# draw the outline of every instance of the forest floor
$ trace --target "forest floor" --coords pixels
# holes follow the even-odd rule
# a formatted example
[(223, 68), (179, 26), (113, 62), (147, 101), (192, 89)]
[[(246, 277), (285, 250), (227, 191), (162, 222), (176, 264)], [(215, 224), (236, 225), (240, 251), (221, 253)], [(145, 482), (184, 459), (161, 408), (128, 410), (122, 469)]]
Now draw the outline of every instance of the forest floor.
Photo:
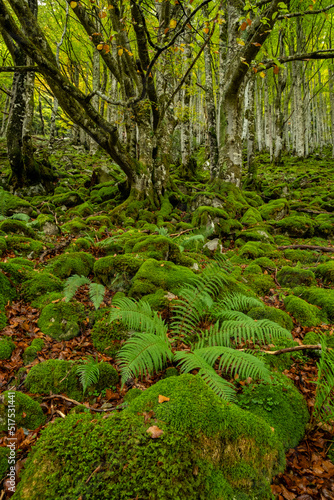
[[(302, 345), (305, 336), (313, 331), (315, 340), (321, 332), (334, 339), (334, 311), (316, 303), (304, 289), (334, 290), (334, 160), (326, 153), (301, 160), (286, 156), (281, 166), (271, 166), (266, 155), (259, 156), (259, 190), (241, 198), (234, 197), (234, 205), (222, 202), (221, 209), (231, 213), (223, 222), (208, 212), (195, 220), (190, 214), (189, 203), (196, 202), (196, 193), (206, 193), (207, 174), (203, 171), (193, 184), (177, 179), (177, 185), (186, 198), (178, 200), (169, 212), (164, 211), (162, 222), (148, 216), (142, 225), (139, 208), (125, 214), (122, 220), (108, 219), (111, 210), (117, 204), (115, 183), (123, 177), (117, 167), (109, 168), (109, 160), (100, 152), (93, 158), (82, 150), (60, 141), (52, 161), (59, 177), (55, 196), (26, 196), (27, 205), (11, 211), (5, 197), (0, 199), (0, 234), (8, 243), (2, 250), (0, 271), (10, 282), (15, 291), (12, 300), (6, 300), (5, 313), (7, 319), (0, 338), (10, 338), (15, 345), (9, 357), (0, 361), (0, 393), (11, 388), (30, 394), (24, 385), (26, 375), (34, 365), (50, 359), (78, 361), (90, 355), (117, 367), (115, 356), (108, 355), (108, 349), (97, 349), (91, 334), (94, 324), (94, 307), (89, 298), (88, 285), (80, 286), (73, 299), (84, 306), (85, 316), (80, 323), (80, 334), (68, 340), (59, 340), (43, 332), (38, 323), (42, 308), (48, 301), (38, 307), (24, 290), (24, 280), (17, 279), (4, 264), (13, 263), (35, 272), (41, 272), (60, 255), (73, 250), (89, 252), (96, 260), (115, 253), (112, 244), (117, 238), (135, 227), (146, 234), (157, 234), (159, 227), (167, 228), (163, 236), (180, 235), (179, 243), (184, 246), (183, 254), (196, 260), (201, 271), (221, 249), (236, 280), (256, 293), (266, 305), (287, 312), (293, 322), (292, 334), (296, 343)], [(334, 465), (327, 455), (334, 443), (333, 428), (328, 424), (319, 425), (295, 448), (288, 450), (286, 470), (273, 479), (272, 492), (278, 500), (334, 499)], [(78, 403), (64, 394), (40, 394), (38, 398), (46, 418), (46, 423), (33, 430), (19, 428), (16, 432), (18, 454), (17, 469), (18, 473), (43, 428), (56, 418), (64, 418)], [(291, 379), (305, 398), (311, 413), (314, 405), (319, 355), (314, 351), (302, 354), (291, 353), (289, 366), (282, 372)], [(118, 384), (98, 393), (91, 394), (80, 402), (93, 412), (112, 411), (122, 405), (129, 386)], [(293, 292), (297, 285), (299, 294), (327, 315), (327, 322), (317, 318), (312, 325), (304, 318), (286, 310), (285, 298)], [(129, 290), (131, 279), (116, 272), (107, 285), (101, 308), (110, 308), (116, 292)], [(131, 387), (145, 389), (161, 379), (163, 371), (151, 377), (132, 381)], [(24, 353), (36, 337), (44, 341), (43, 347), (29, 363)], [(297, 283), (279, 271), (288, 266), (301, 272), (308, 271)], [(1, 226), (4, 222), (16, 220), (15, 213), (29, 214), (19, 221), (27, 228), (20, 233), (17, 227)], [(0, 142), (0, 174), (5, 178), (7, 163), (4, 142)], [(11, 496), (5, 478), (1, 478), (0, 500), (6, 500)], [(66, 205), (66, 200), (58, 202), (56, 197), (77, 193), (77, 199)], [(218, 237), (218, 251), (205, 248), (204, 243)], [(166, 320), (171, 315), (172, 304), (159, 311)], [(56, 228), (54, 235), (46, 235), (46, 220)], [(199, 221), (213, 228), (211, 234), (198, 227)], [(0, 432), (0, 447), (6, 446), (7, 435)], [(186, 241), (192, 231), (205, 237)], [(62, 296), (54, 295), (51, 302), (56, 304), (63, 300)], [(30, 267), (22, 261), (15, 261), (19, 257), (30, 260)], [(235, 219), (240, 223), (236, 228), (228, 221)], [(91, 268), (87, 278), (94, 280), (94, 274)], [(271, 262), (261, 265), (260, 257)], [(62, 283), (68, 278), (59, 273)], [(115, 340), (118, 347), (125, 341)], [(42, 244), (34, 248), (34, 240)], [(306, 245), (302, 249), (295, 245)], [(256, 220), (257, 213), (263, 214)]]

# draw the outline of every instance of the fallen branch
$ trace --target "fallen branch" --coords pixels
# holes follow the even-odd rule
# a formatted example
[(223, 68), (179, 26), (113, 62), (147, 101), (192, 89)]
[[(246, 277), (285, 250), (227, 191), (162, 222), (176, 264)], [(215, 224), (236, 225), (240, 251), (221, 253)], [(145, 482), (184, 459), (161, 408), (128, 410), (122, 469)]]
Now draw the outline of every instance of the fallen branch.
[(41, 255), (39, 259), (39, 262), (43, 262), (44, 258), (48, 255), (50, 254), (54, 254), (58, 252), (58, 250), (60, 250), (67, 247), (71, 242), (74, 237), (75, 236), (70, 235), (67, 240), (61, 243), (55, 247), (53, 248), (49, 248), (44, 252)]
[(169, 237), (176, 237), (189, 232), (195, 230), (199, 228), (190, 228), (188, 229), (187, 229), (179, 233), (170, 234)]
[(333, 252), (334, 254), (334, 247), (326, 247), (311, 245), (305, 245), (299, 244), (301, 245), (296, 245), (278, 246), (277, 248), (278, 250), (293, 249), (304, 249), (317, 250), (325, 252)]
[(303, 350), (311, 349), (314, 350), (319, 350), (321, 349), (321, 345), (319, 344), (317, 345), (301, 345), (288, 348), (278, 349), (280, 350), (274, 351), (260, 351), (267, 354), (276, 355)]
[[(64, 400), (72, 403), (75, 405), (80, 406), (84, 404), (77, 401), (66, 397), (62, 395), (51, 395), (42, 398), (43, 400), (56, 398), (60, 398)], [(114, 410), (117, 408), (99, 409), (98, 409), (84, 405), (86, 408), (92, 411), (99, 412), (109, 412)]]

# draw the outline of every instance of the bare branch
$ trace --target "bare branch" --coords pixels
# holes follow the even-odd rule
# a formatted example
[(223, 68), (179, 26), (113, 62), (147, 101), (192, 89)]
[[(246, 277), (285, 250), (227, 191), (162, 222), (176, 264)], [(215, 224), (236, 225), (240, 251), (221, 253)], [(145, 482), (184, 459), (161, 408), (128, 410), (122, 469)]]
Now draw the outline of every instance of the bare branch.
[(287, 14), (277, 16), (278, 20), (295, 18), (298, 17), (302, 17), (306, 15), (314, 15), (325, 12), (333, 8), (334, 8), (334, 4), (332, 4), (322, 9), (316, 10), (307, 10), (302, 12), (298, 12)]

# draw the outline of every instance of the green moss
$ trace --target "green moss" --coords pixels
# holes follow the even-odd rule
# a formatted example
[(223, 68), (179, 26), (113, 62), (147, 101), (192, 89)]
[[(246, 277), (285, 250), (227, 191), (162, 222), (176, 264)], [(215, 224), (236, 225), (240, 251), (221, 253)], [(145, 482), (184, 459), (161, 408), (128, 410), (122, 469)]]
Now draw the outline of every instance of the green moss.
[(281, 220), (276, 223), (276, 227), (283, 233), (288, 235), (288, 236), (300, 238), (311, 237), (314, 235), (314, 222), (309, 217), (303, 216), (293, 215), (295, 216), (290, 216), (285, 218)]
[(141, 389), (137, 388), (132, 388), (125, 394), (124, 399), (125, 402), (130, 403), (136, 398), (141, 395), (143, 391)]
[(287, 377), (281, 375), (273, 384), (265, 384), (244, 386), (242, 392), (238, 397), (238, 401), (241, 407), (248, 410), (256, 416), (261, 418), (274, 428), (285, 449), (294, 448), (304, 436), (305, 432), (305, 428), (309, 418), (306, 402), (303, 397), (291, 383)]
[(15, 345), (13, 341), (9, 338), (2, 338), (0, 341), (0, 360), (10, 359), (11, 355), (15, 348)]
[(277, 267), (276, 266), (275, 262), (266, 257), (259, 257), (253, 261), (253, 265), (257, 265), (261, 267), (263, 271), (264, 270), (273, 270)]
[(37, 356), (39, 351), (41, 351), (44, 346), (44, 341), (41, 339), (37, 338), (32, 341), (32, 342), (30, 346), (26, 348), (23, 354), (24, 363), (26, 364), (30, 364)]
[(243, 216), (241, 220), (242, 224), (247, 226), (251, 225), (255, 225), (263, 220), (261, 215), (260, 213), (257, 209), (252, 207), (247, 210)]
[(7, 323), (6, 309), (5, 308), (7, 301), (4, 296), (0, 294), (0, 331), (4, 328)]
[(252, 191), (247, 191), (243, 190), (243, 195), (247, 202), (253, 207), (257, 207), (263, 204), (263, 201), (261, 197), (256, 193)]
[(48, 270), (60, 278), (66, 278), (72, 275), (77, 274), (81, 276), (87, 276), (92, 272), (95, 261), (94, 257), (90, 253), (84, 252), (72, 252), (70, 253), (66, 253), (56, 257), (50, 260), (47, 267)]
[(91, 241), (86, 238), (82, 237), (83, 238), (78, 238), (72, 242), (68, 248), (68, 251), (73, 252), (77, 252), (82, 251), (89, 250), (92, 245)]
[(326, 313), (318, 308), (310, 304), (304, 300), (299, 297), (297, 297), (289, 294), (284, 300), (284, 304), (287, 311), (292, 314), (295, 319), (303, 326), (310, 326), (308, 327), (316, 326), (327, 320)]
[(244, 231), (238, 232), (237, 235), (245, 241), (256, 241), (268, 243), (274, 243), (274, 238), (268, 233), (268, 229), (265, 225), (264, 227), (259, 226), (259, 227), (254, 228)]
[(320, 265), (316, 267), (315, 271), (315, 275), (316, 277), (320, 277), (325, 284), (334, 284), (334, 264), (333, 260), (328, 262)]
[(260, 266), (256, 264), (254, 264), (247, 266), (248, 267), (244, 270), (244, 274), (246, 275), (251, 274), (262, 274), (262, 270)]
[(274, 219), (275, 220), (279, 220), (286, 216), (289, 212), (289, 205), (287, 199), (276, 199), (278, 200), (273, 200), (266, 204), (258, 208), (259, 211), (263, 219), (268, 220)]
[(271, 289), (275, 289), (275, 283), (273, 279), (268, 275), (250, 274), (246, 274), (243, 278), (247, 283), (248, 285), (257, 295), (262, 296), (267, 295)]
[(0, 214), (6, 216), (10, 216), (17, 213), (24, 213), (30, 216), (33, 212), (33, 208), (30, 203), (23, 199), (17, 196), (13, 195), (8, 192), (3, 190), (3, 188), (0, 188)]
[(106, 285), (114, 278), (116, 273), (120, 273), (126, 276), (127, 279), (132, 279), (139, 269), (143, 262), (142, 256), (135, 254), (127, 254), (123, 255), (110, 256), (101, 258), (95, 262), (94, 267), (94, 274), (98, 281)]
[(194, 278), (194, 274), (190, 269), (176, 265), (171, 262), (163, 261), (158, 261), (154, 259), (149, 259), (144, 262), (135, 276), (129, 294), (131, 297), (140, 298), (141, 296), (156, 292), (159, 287), (165, 290), (172, 291), (183, 284), (188, 283)]
[(158, 289), (155, 293), (146, 295), (145, 299), (150, 305), (152, 309), (158, 311), (162, 311), (168, 309), (169, 309), (170, 304), (170, 300), (168, 299), (166, 291), (162, 289)]
[(90, 203), (86, 202), (83, 203), (68, 211), (68, 214), (73, 216), (74, 214), (77, 216), (82, 217), (80, 218), (89, 216), (94, 213), (94, 209), (92, 205)]
[(7, 248), (7, 245), (5, 237), (1, 236), (0, 237), (0, 255), (1, 257), (6, 250)]
[(26, 429), (34, 430), (45, 423), (46, 419), (38, 402), (33, 400), (31, 397), (19, 391), (5, 391), (0, 397), (0, 431), (7, 430), (8, 420), (8, 406), (11, 405), (11, 401), (14, 400), (15, 412), (15, 423), (18, 428), (22, 427)]
[(119, 376), (117, 370), (110, 364), (106, 362), (98, 362), (99, 376), (99, 381), (95, 384), (91, 385), (91, 392), (97, 391), (99, 392), (107, 388), (111, 388), (115, 387), (119, 380)]
[(62, 194), (58, 194), (53, 196), (50, 201), (57, 207), (66, 206), (67, 208), (76, 206), (82, 204), (84, 201), (79, 193), (78, 193), (74, 191), (70, 191)]
[(28, 255), (33, 254), (35, 257), (41, 254), (46, 248), (46, 247), (42, 242), (34, 240), (30, 238), (21, 236), (14, 235), (12, 236), (8, 236), (6, 240), (8, 250), (14, 251), (15, 255), (19, 254)]
[(267, 319), (276, 323), (291, 332), (293, 328), (293, 322), (290, 316), (285, 312), (277, 308), (265, 306), (266, 307), (256, 307), (251, 309), (247, 314), (252, 318), (258, 320)]
[(64, 340), (68, 340), (80, 334), (80, 324), (84, 318), (84, 307), (81, 303), (75, 302), (67, 303), (60, 301), (60, 302), (46, 305), (42, 310), (38, 323), (39, 327), (43, 333), (59, 341)]
[(108, 356), (113, 357), (119, 350), (123, 342), (128, 339), (128, 331), (121, 322), (116, 321), (110, 324), (109, 319), (110, 310), (109, 309), (105, 311), (100, 319), (96, 321), (91, 331), (91, 336), (94, 347), (100, 352), (108, 354)]
[(323, 312), (327, 314), (329, 320), (334, 321), (334, 290), (330, 289), (326, 289), (314, 287), (304, 288), (301, 287), (300, 289), (295, 289), (295, 294), (301, 294), (302, 298), (306, 300), (313, 305), (321, 307)]
[(277, 279), (281, 286), (288, 287), (292, 288), (300, 285), (311, 286), (316, 284), (315, 275), (311, 270), (302, 269), (297, 267), (293, 268), (288, 266), (284, 266), (277, 274)]
[(55, 291), (55, 292), (46, 293), (45, 295), (42, 295), (31, 302), (31, 306), (36, 308), (41, 309), (52, 302), (57, 302), (61, 301), (64, 297), (63, 293)]
[(87, 231), (88, 227), (85, 222), (83, 222), (81, 218), (74, 218), (74, 219), (66, 223), (61, 226), (61, 230), (63, 233), (70, 234), (78, 234), (82, 232)]
[(21, 296), (26, 302), (30, 302), (35, 301), (40, 297), (48, 293), (53, 292), (60, 292), (63, 288), (63, 284), (61, 280), (57, 277), (45, 271), (41, 272), (37, 272), (35, 271), (28, 280), (24, 281), (24, 282), (21, 286)]
[(103, 226), (110, 227), (111, 225), (111, 223), (110, 218), (104, 215), (100, 215), (98, 216), (92, 216), (87, 218), (86, 221), (87, 224), (99, 227)]
[(164, 378), (166, 378), (174, 376), (179, 376), (179, 371), (174, 367), (170, 367), (166, 369), (164, 374), (163, 377)]
[(255, 259), (259, 257), (271, 257), (275, 255), (276, 250), (272, 245), (265, 243), (259, 242), (249, 241), (242, 247), (239, 253), (240, 256), (248, 258)]
[(201, 206), (196, 209), (193, 215), (192, 219), (192, 223), (193, 227), (204, 227), (218, 219), (217, 222), (221, 219), (229, 219), (228, 214), (224, 209), (207, 206)]
[(0, 223), (0, 230), (3, 231), (8, 234), (8, 233), (12, 233), (23, 236), (29, 237), (33, 239), (36, 237), (34, 230), (27, 226), (23, 221), (11, 219), (8, 219), (1, 222)]
[(0, 447), (0, 481), (2, 481), (5, 477), (9, 469), (9, 465), (8, 461), (9, 453), (10, 451), (8, 447)]

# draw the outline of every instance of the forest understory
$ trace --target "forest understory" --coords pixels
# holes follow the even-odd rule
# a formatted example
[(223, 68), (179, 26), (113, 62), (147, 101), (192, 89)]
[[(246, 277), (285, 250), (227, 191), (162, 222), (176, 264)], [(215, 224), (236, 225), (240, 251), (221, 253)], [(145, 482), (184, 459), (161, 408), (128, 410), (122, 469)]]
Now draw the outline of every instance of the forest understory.
[[(12, 196), (6, 181), (9, 169), (5, 141), (0, 141), (0, 254), (0, 460), (1, 500), (12, 498), (8, 474), (8, 391), (16, 391), (16, 473), (19, 480), (14, 499), (64, 498), (73, 499), (228, 499), (275, 498), (281, 500), (334, 499), (333, 387), (334, 307), (334, 161), (329, 150), (302, 160), (286, 154), (280, 165), (272, 165), (267, 154), (257, 155), (258, 175), (257, 190), (247, 191), (223, 182), (216, 188), (204, 166), (190, 183), (178, 166), (170, 166), (173, 189), (164, 193), (159, 210), (153, 211), (147, 200), (130, 202), (122, 212), (116, 209), (121, 202), (117, 187), (125, 176), (99, 149), (94, 156), (64, 140), (57, 140), (51, 159), (56, 176), (53, 195)], [(215, 405), (230, 398), (240, 412), (255, 415), (262, 433), (272, 432), (263, 446), (273, 447), (278, 454), (266, 471), (258, 466), (252, 454), (260, 446), (261, 436), (254, 438), (252, 451), (241, 451), (244, 437), (238, 438), (237, 453), (241, 462), (219, 472), (220, 464), (229, 459), (222, 449), (215, 449), (208, 436), (204, 446), (211, 450), (204, 456), (185, 448), (179, 428), (171, 438), (168, 429), (168, 407), (181, 379), (189, 386), (189, 398), (177, 403), (201, 418), (202, 385), (192, 389), (192, 380), (208, 382)], [(100, 455), (89, 441), (94, 432), (90, 425), (97, 422), (106, 441), (118, 440), (104, 425), (112, 416), (122, 432), (131, 423), (127, 440), (118, 442), (119, 449), (124, 448), (124, 460), (103, 449)], [(212, 332), (225, 341), (224, 349), (250, 352), (254, 361), (237, 362), (232, 352), (224, 367), (221, 362), (223, 350), (213, 359), (200, 357)], [(167, 341), (146, 357), (133, 357), (126, 345), (146, 351), (143, 334), (166, 337)], [(169, 456), (171, 446), (181, 454), (190, 486), (183, 483), (171, 466), (165, 466), (164, 456), (178, 464), (178, 456)], [(154, 390), (158, 382), (165, 394), (158, 391), (161, 410), (144, 402), (142, 391)], [(88, 439), (75, 442), (72, 450), (65, 440), (72, 441), (76, 427)], [(125, 464), (117, 479), (108, 467), (118, 460)], [(36, 157), (44, 148), (43, 138), (35, 139)], [(260, 382), (264, 370), (271, 370), (271, 383)], [(144, 450), (146, 445), (157, 461), (153, 466)], [(135, 447), (143, 462), (136, 464), (131, 452)], [(291, 397), (291, 408), (285, 409), (284, 392)], [(116, 490), (100, 486), (111, 480)], [(127, 486), (117, 490), (118, 481), (128, 481)], [(53, 451), (52, 439), (64, 450)], [(193, 401), (198, 395), (199, 409), (192, 409)], [(326, 348), (329, 353), (329, 363), (322, 357)], [(76, 460), (83, 464), (78, 477)], [(44, 444), (30, 451), (45, 436)], [(184, 424), (184, 434), (192, 431)], [(269, 354), (284, 349), (283, 353)]]

